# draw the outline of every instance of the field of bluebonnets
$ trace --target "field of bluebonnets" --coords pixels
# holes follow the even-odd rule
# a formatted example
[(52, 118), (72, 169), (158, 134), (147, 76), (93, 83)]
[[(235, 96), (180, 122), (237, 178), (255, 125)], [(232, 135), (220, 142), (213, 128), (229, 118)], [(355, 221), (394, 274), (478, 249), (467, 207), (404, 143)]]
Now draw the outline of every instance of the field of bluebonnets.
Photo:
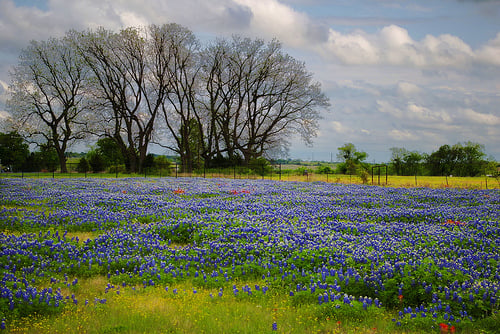
[[(66, 308), (96, 308), (106, 304), (106, 297), (81, 300), (73, 293), (80, 282), (93, 277), (103, 277), (101, 290), (121, 292), (128, 288), (135, 289), (161, 288), (164, 294), (176, 294), (175, 285), (186, 281), (193, 286), (193, 294), (208, 289), (212, 299), (234, 296), (260, 296), (283, 295), (291, 307), (299, 308), (305, 305), (317, 305), (318, 321), (343, 321), (353, 317), (361, 321), (373, 310), (381, 310), (390, 316), (385, 327), (387, 331), (462, 332), (495, 332), (498, 328), (500, 264), (499, 190), (396, 188), (328, 183), (281, 182), (261, 180), (174, 178), (148, 179), (128, 178), (122, 179), (0, 179), (0, 318), (2, 330), (12, 330), (12, 323), (32, 314), (55, 317)], [(283, 329), (283, 324), (274, 318), (266, 326), (270, 331)]]

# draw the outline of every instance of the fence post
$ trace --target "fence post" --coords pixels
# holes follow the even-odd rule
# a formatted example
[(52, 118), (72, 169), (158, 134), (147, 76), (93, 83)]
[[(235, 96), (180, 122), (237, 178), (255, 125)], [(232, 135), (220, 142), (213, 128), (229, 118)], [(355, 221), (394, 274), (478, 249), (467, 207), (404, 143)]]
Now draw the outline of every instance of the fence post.
[(279, 181), (281, 181), (282, 167), (280, 162), (279, 167)]
[(175, 168), (176, 173), (175, 174), (177, 179), (178, 175), (178, 165), (176, 161)]

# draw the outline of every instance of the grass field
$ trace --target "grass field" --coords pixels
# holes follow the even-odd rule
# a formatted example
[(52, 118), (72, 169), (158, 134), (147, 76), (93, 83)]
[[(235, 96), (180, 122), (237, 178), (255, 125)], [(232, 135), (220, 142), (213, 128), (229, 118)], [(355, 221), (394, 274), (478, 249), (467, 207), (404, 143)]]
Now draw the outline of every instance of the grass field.
[[(500, 189), (500, 179), (491, 177), (457, 177), (435, 176), (402, 176), (388, 175), (386, 180), (386, 175), (380, 175), (380, 178), (377, 174), (369, 177), (367, 184), (394, 187), (414, 187), (447, 188), (482, 189)], [(361, 178), (356, 175), (332, 174), (319, 174), (311, 173), (308, 175), (297, 175), (290, 171), (284, 171), (281, 175), (274, 173), (263, 177), (258, 175), (239, 175), (228, 171), (227, 173), (213, 172), (208, 172), (204, 174), (199, 174), (171, 173), (170, 177), (177, 177), (216, 178), (266, 180), (308, 182), (321, 182), (351, 184), (363, 184)], [(2, 177), (7, 178), (11, 177), (18, 178), (24, 177), (29, 178), (119, 178), (130, 177), (147, 178), (168, 177), (167, 175), (129, 174), (101, 173), (93, 174), (76, 173), (62, 174), (45, 172), (47, 173), (18, 173), (0, 174), (0, 178)]]
[(499, 322), (498, 316), (500, 279), (499, 224), (500, 191), (466, 185), (456, 188), (403, 188), (408, 179), (400, 179), (399, 188), (361, 185), (354, 180), (308, 180), (308, 182), (209, 178), (47, 178), (0, 178), (0, 332), (23, 333), (447, 333), (495, 333)]

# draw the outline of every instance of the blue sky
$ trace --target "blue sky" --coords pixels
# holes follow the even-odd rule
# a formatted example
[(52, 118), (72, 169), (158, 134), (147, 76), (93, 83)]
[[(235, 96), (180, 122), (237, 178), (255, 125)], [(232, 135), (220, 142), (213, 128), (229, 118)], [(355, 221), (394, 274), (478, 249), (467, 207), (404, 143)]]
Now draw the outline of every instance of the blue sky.
[(369, 161), (384, 162), (390, 160), (390, 147), (401, 147), (427, 153), (435, 151), (442, 145), (470, 141), (483, 144), (488, 155), (500, 160), (500, 0), (442, 0), (227, 0), (84, 0), (78, 1), (56, 0), (0, 0), (0, 123), (6, 115), (5, 107), (10, 68), (16, 64), (19, 51), (32, 40), (40, 40), (63, 35), (68, 29), (83, 29), (101, 26), (116, 30), (121, 27), (175, 22), (188, 27), (203, 40), (235, 34), (268, 39), (278, 38), (288, 54), (304, 61), (331, 100), (332, 107), (323, 113), (320, 129), (312, 147), (307, 147), (298, 139), (292, 139), (290, 158), (329, 160), (344, 143), (352, 142), (360, 150), (367, 152)]

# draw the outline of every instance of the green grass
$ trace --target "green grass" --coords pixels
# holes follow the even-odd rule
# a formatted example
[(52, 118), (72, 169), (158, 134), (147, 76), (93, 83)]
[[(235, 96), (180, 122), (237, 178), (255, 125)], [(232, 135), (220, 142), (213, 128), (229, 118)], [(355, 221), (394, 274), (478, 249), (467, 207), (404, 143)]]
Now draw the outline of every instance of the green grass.
[[(364, 317), (357, 317), (347, 314), (336, 316), (320, 305), (302, 305), (294, 306), (287, 297), (269, 290), (265, 295), (254, 290), (254, 284), (247, 283), (255, 293), (251, 296), (241, 291), (237, 297), (232, 293), (232, 285), (225, 287), (222, 297), (218, 296), (219, 290), (196, 288), (196, 293), (193, 292), (193, 285), (187, 282), (170, 286), (167, 292), (164, 286), (150, 287), (124, 287), (115, 286), (104, 293), (105, 277), (96, 277), (91, 279), (81, 280), (77, 287), (69, 289), (63, 293), (75, 293), (76, 298), (81, 301), (88, 299), (88, 306), (81, 302), (77, 305), (67, 305), (60, 315), (44, 316), (36, 315), (16, 320), (7, 329), (13, 333), (205, 333), (387, 333), (402, 332), (394, 326), (387, 325), (393, 315), (387, 312), (360, 313)], [(95, 298), (106, 299), (106, 303), (95, 302)], [(273, 331), (273, 322), (277, 327), (277, 331)]]

